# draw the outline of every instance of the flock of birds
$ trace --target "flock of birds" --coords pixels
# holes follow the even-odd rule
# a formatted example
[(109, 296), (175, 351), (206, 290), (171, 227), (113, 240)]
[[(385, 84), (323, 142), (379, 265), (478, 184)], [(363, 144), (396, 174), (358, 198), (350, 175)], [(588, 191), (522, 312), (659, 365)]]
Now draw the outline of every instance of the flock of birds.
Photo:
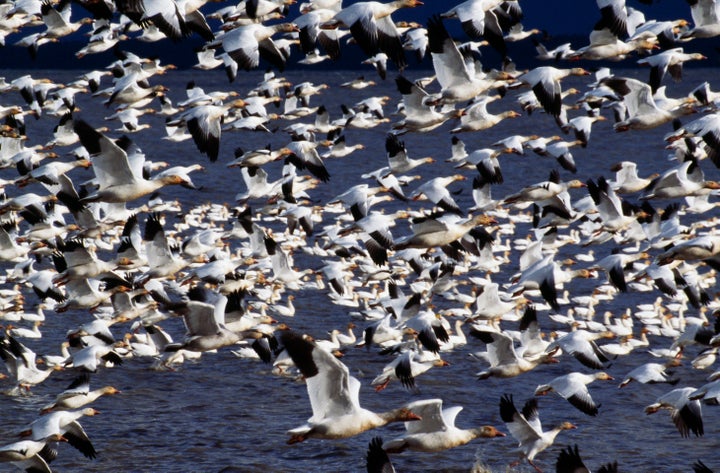
[[(720, 403), (720, 371), (709, 375), (705, 385), (675, 387), (686, 373), (713, 368), (720, 345), (720, 305), (714, 290), (720, 254), (714, 198), (720, 185), (703, 174), (720, 165), (720, 96), (706, 81), (681, 98), (666, 95), (666, 73), (680, 81), (683, 63), (707, 58), (683, 50), (693, 39), (720, 36), (720, 6), (709, 0), (688, 0), (691, 20), (650, 20), (621, 0), (598, 0), (599, 18), (587, 46), (548, 49), (522, 27), (519, 1), (466, 0), (420, 24), (392, 20), (398, 9), (421, 7), (419, 0), (343, 4), (336, 0), (313, 0), (294, 12), (290, 1), (248, 0), (203, 14), (203, 2), (169, 0), (44, 2), (20, 0), (0, 5), (0, 37), (23, 36), (15, 44), (36, 50), (93, 24), (88, 43), (76, 53), (78, 58), (114, 49), (118, 59), (103, 70), (86, 72), (68, 84), (25, 76), (1, 81), (1, 135), (0, 259), (6, 271), (0, 296), (0, 355), (7, 369), (5, 394), (25, 399), (57, 371), (74, 370), (77, 377), (20, 435), (0, 447), (0, 460), (31, 472), (47, 472), (65, 441), (90, 460), (99, 454), (78, 419), (99, 414), (90, 404), (119, 390), (111, 386), (90, 390), (91, 376), (136, 358), (152, 358), (154, 370), (181, 370), (185, 362), (213, 365), (205, 353), (221, 350), (270, 364), (274, 375), (305, 382), (312, 414), (305, 424), (288, 431), (290, 445), (312, 439), (344, 439), (395, 422), (405, 422), (405, 432), (392, 440), (372, 439), (367, 452), (368, 472), (394, 471), (389, 456), (405, 451), (436, 452), (465, 445), (475, 439), (512, 436), (518, 444), (518, 460), (541, 472), (536, 461), (561, 432), (578, 428), (567, 420), (546, 431), (540, 423), (537, 397), (554, 392), (579, 411), (562, 411), (569, 418), (602, 416), (602, 407), (591, 396), (592, 382), (614, 380), (610, 369), (616, 360), (645, 351), (658, 359), (616, 375), (620, 387), (642, 391), (638, 384), (667, 383), (667, 393), (646, 402), (645, 413), (668, 410), (680, 437), (704, 436), (702, 405)], [(264, 63), (282, 72), (296, 49), (306, 65), (339, 58), (343, 43), (354, 41), (382, 80), (396, 67), (396, 96), (367, 96), (333, 121), (326, 106), (316, 106), (328, 84), (294, 83), (271, 72), (249, 90), (203, 91), (201, 71), (174, 104), (160, 78), (173, 68), (122, 50), (122, 41), (177, 41), (195, 33), (206, 42), (197, 52), (199, 71), (223, 67), (230, 81)], [(505, 427), (458, 428), (454, 422), (462, 407), (444, 408), (441, 398), (417, 399), (379, 414), (360, 405), (361, 366), (341, 361), (379, 350), (390, 361), (369, 385), (419, 394), (416, 379), (449, 364), (444, 357), (468, 349), (483, 367), (476, 378), (512, 378), (561, 363), (563, 373), (524, 393), (500, 390), (491, 404)], [(667, 131), (663, 143), (675, 161), (645, 178), (629, 155), (612, 167), (613, 178), (562, 179), (583, 170), (570, 148), (598, 148), (611, 155), (611, 144), (591, 141), (591, 131), (602, 120), (638, 143), (657, 126)], [(490, 189), (505, 183), (500, 162), (532, 153), (558, 161), (546, 180), (534, 183), (518, 172), (513, 192), (497, 200)], [(153, 149), (142, 150), (132, 134), (151, 134), (150, 115), (165, 119), (166, 141), (188, 142), (189, 163), (152, 161)], [(468, 152), (460, 136), (481, 138), (504, 120), (529, 122), (529, 114), (569, 136), (513, 135)], [(328, 200), (317, 197), (333, 177), (332, 159), (353, 160), (355, 152), (386, 156), (381, 167), (362, 175), (344, 175), (343, 191)], [(401, 137), (405, 132), (437, 137), (440, 126), (452, 133), (449, 165), (442, 167), (439, 157), (413, 158)], [(225, 183), (223, 174), (241, 175), (245, 189), (235, 196), (235, 205), (197, 201), (200, 170)], [(634, 56), (651, 70), (647, 82), (600, 68), (593, 74), (564, 61), (621, 60)], [(43, 343), (42, 323), (65, 312), (86, 315), (87, 322), (68, 328), (59, 351)], [(220, 141), (260, 131), (283, 141), (284, 146), (237, 150), (225, 159)], [(522, 70), (508, 58), (509, 42), (535, 40), (538, 56), (555, 64)], [(121, 125), (115, 131), (87, 121), (75, 99), (92, 106), (104, 105)], [(560, 450), (556, 463), (557, 472), (586, 471), (577, 445)], [(405, 50), (433, 59), (434, 76), (411, 79)], [(347, 314), (348, 329), (334, 328), (324, 340), (315, 312)], [(57, 124), (47, 144), (33, 138), (27, 117)], [(502, 69), (484, 70), (477, 55), (486, 45), (504, 57)], [(628, 292), (649, 294), (650, 300), (634, 309), (619, 301)], [(355, 92), (371, 90), (376, 82), (362, 78), (339, 85)], [(458, 20), (469, 42), (456, 43), (445, 28)], [(362, 137), (386, 128), (384, 151)], [(183, 186), (181, 201), (163, 200), (169, 186)], [(472, 206), (454, 188), (472, 181)], [(687, 459), (696, 473), (712, 471), (699, 459)], [(600, 471), (621, 471), (623, 458), (600, 467)], [(562, 81), (572, 77), (584, 90), (562, 88)], [(628, 309), (615, 313), (596, 309), (612, 303)], [(320, 294), (327, 303), (323, 309), (306, 303)], [(25, 311), (25, 297), (38, 302), (35, 310)], [(530, 397), (521, 407), (514, 396)], [(497, 102), (507, 110), (491, 114)]]

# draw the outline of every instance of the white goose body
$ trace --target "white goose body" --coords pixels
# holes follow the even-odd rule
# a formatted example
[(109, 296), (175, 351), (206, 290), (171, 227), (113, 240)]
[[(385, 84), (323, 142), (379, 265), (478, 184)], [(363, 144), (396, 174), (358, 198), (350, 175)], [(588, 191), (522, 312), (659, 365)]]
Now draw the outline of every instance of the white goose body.
[(306, 424), (288, 432), (291, 436), (287, 443), (301, 442), (308, 438), (338, 439), (350, 437), (371, 429), (385, 425), (389, 422), (419, 420), (418, 416), (405, 407), (382, 413), (376, 413), (361, 407), (358, 398), (360, 382), (349, 374), (348, 368), (329, 353), (321, 349), (302, 336), (291, 332), (284, 332), (279, 338), (285, 349), (305, 378), (313, 414)]

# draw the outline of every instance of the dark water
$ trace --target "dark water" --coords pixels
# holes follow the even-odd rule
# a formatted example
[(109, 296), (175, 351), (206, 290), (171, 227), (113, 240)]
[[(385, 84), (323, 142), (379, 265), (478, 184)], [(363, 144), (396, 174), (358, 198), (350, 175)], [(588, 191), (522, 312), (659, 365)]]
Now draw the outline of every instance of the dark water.
[[(237, 358), (225, 349), (167, 373), (150, 370), (152, 360), (127, 359), (121, 367), (100, 370), (92, 379), (92, 388), (110, 384), (122, 390), (120, 395), (99, 399), (95, 404), (101, 415), (81, 421), (99, 453), (97, 460), (89, 461), (65, 445), (52, 468), (58, 472), (161, 471), (219, 471), (230, 466), (235, 471), (365, 471), (364, 457), (368, 442), (375, 434), (390, 439), (404, 431), (398, 424), (342, 441), (310, 441), (286, 446), (286, 431), (305, 422), (312, 415), (304, 384), (271, 375), (269, 364)], [(642, 409), (671, 388), (666, 385), (636, 385), (619, 390), (616, 383), (634, 367), (653, 360), (642, 348), (627, 356), (618, 358), (608, 370), (618, 381), (591, 384), (591, 395), (602, 405), (596, 418), (585, 416), (556, 395), (540, 399), (541, 417), (547, 429), (563, 419), (576, 423), (579, 429), (561, 433), (554, 447), (536, 457), (538, 465), (551, 472), (560, 447), (577, 443), (589, 468), (616, 459), (624, 472), (687, 472), (698, 458), (713, 468), (720, 469), (716, 455), (718, 434), (718, 407), (704, 406), (705, 437), (682, 439), (665, 411), (648, 417)], [(469, 353), (483, 349), (483, 343), (471, 339), (467, 346), (442, 356), (452, 365), (431, 370), (417, 380), (420, 392), (408, 393), (395, 382), (378, 394), (368, 384), (390, 359), (362, 349), (350, 349), (342, 360), (362, 382), (361, 403), (371, 410), (382, 410), (418, 399), (442, 397), (445, 406), (464, 405), (456, 425), (465, 428), (491, 423), (506, 432), (497, 408), (501, 394), (512, 393), (518, 405), (531, 397), (536, 386), (566, 372), (587, 370), (569, 356), (514, 379), (478, 381), (473, 375), (485, 366), (469, 358)], [(219, 161), (211, 165), (190, 140), (179, 144), (162, 140), (162, 117), (145, 116), (140, 120), (154, 125), (132, 136), (150, 159), (175, 164), (205, 163), (207, 172), (192, 175), (201, 190), (169, 189), (162, 192), (164, 199), (179, 199), (184, 210), (206, 202), (234, 205), (234, 195), (245, 190), (239, 171), (225, 168), (234, 148), (282, 147), (290, 138), (280, 130), (273, 134), (241, 131), (223, 133)], [(635, 160), (642, 176), (669, 168), (663, 138), (670, 125), (646, 132), (614, 133), (610, 121), (595, 124), (588, 149), (573, 148), (579, 179), (611, 174), (608, 167), (621, 160)], [(483, 440), (439, 454), (411, 453), (392, 456), (398, 472), (467, 471), (478, 461), (499, 472), (515, 459), (515, 441), (509, 437)], [(312, 200), (320, 206), (352, 185), (362, 182), (361, 174), (386, 165), (384, 142), (388, 123), (371, 130), (346, 130), (348, 144), (364, 143), (366, 148), (348, 157), (326, 162), (332, 180), (309, 192)], [(30, 396), (14, 397), (0, 396), (0, 439), (8, 444), (76, 374), (68, 371), (55, 373)], [(323, 339), (329, 329), (345, 327), (355, 310), (331, 304), (326, 290), (297, 290), (295, 318), (283, 320), (296, 329)], [(389, 115), (400, 97), (391, 79), (363, 92), (338, 88), (339, 83), (355, 78), (355, 72), (285, 73), (293, 84), (307, 80), (332, 86), (311, 102), (326, 105), (333, 119), (339, 117), (340, 103), (351, 105), (370, 94), (391, 96), (385, 112)], [(527, 154), (500, 157), (506, 183), (492, 187), (497, 199), (526, 185), (546, 179), (549, 170), (557, 167), (553, 159)], [(192, 78), (206, 90), (236, 90), (242, 95), (261, 79), (261, 73), (242, 74), (230, 86), (221, 72), (174, 72), (150, 80), (170, 87), (169, 95), (176, 103), (184, 99), (183, 85)], [(546, 135), (559, 133), (552, 119), (540, 112), (514, 120), (506, 120), (492, 130), (461, 135), (469, 152), (515, 133)], [(450, 156), (449, 123), (433, 132), (403, 137), (411, 157), (435, 156), (437, 163), (417, 169), (424, 179), (455, 172), (444, 160)], [(56, 354), (66, 331), (91, 318), (88, 312), (55, 313), (48, 309), (43, 339), (26, 343), (39, 353)], [(653, 302), (658, 292), (632, 292), (596, 306), (597, 319), (607, 310), (617, 314), (638, 304)], [(683, 95), (705, 79), (718, 88), (715, 69), (689, 69), (682, 83), (669, 85), (669, 96)], [(118, 126), (102, 119), (112, 112), (101, 105), (101, 98), (79, 98), (80, 116), (95, 126)], [(47, 142), (57, 118), (45, 116), (39, 121), (28, 120), (28, 145)], [(677, 370), (682, 386), (701, 386), (709, 372), (691, 369), (689, 359)], [(462, 171), (471, 179), (451, 186), (461, 209), (472, 206), (471, 183), (474, 172)], [(605, 280), (600, 278), (568, 284), (571, 295), (588, 295)], [(511, 260), (491, 280), (504, 285), (517, 268), (518, 251), (512, 251)], [(297, 268), (320, 268), (322, 259), (298, 252), (294, 255)], [(493, 112), (516, 107), (512, 93), (488, 106)], [(32, 75), (68, 83), (74, 73), (49, 71)], [(183, 336), (182, 321), (176, 318), (162, 324), (178, 340)], [(501, 240), (526, 238), (531, 229), (519, 224), (514, 235), (503, 235)], [(557, 260), (586, 250), (570, 244), (560, 250)], [(551, 322), (543, 310), (539, 321), (544, 330), (567, 329)], [(709, 179), (717, 179), (718, 173), (709, 161), (701, 163)], [(610, 253), (611, 244), (593, 247), (598, 259)], [(568, 80), (565, 86), (585, 89), (589, 80)], [(280, 164), (268, 166), (270, 180), (280, 177)], [(652, 346), (668, 347), (672, 340), (651, 337)], [(72, 171), (75, 182), (90, 177), (90, 172)], [(112, 328), (118, 340), (129, 329), (126, 325)], [(18, 93), (7, 93), (2, 101), (16, 103)], [(403, 223), (393, 231), (396, 237), (409, 231)], [(435, 298), (436, 310), (454, 305)], [(28, 311), (35, 300), (26, 287)], [(393, 211), (397, 203), (383, 203), (378, 206)], [(428, 206), (422, 202), (411, 202), (413, 210)], [(15, 170), (7, 169), (0, 176), (13, 178)], [(335, 214), (325, 215), (323, 224), (331, 224)], [(639, 335), (640, 321), (635, 321), (635, 334)], [(503, 327), (516, 329), (516, 323), (506, 323)], [(700, 351), (690, 346), (689, 357)], [(564, 180), (572, 177), (565, 171), (560, 171)], [(521, 464), (517, 471), (532, 471)], [(698, 315), (691, 308), (685, 315)], [(233, 250), (243, 242), (233, 241)], [(359, 329), (368, 324), (358, 320)], [(258, 208), (265, 202), (252, 202)]]

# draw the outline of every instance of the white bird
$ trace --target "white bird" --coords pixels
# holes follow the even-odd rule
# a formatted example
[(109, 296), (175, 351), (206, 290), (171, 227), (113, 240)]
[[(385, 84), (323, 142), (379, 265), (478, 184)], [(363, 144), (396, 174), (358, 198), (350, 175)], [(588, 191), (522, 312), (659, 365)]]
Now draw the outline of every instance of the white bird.
[(25, 437), (29, 436), (35, 441), (39, 441), (60, 435), (67, 439), (68, 443), (80, 451), (86, 457), (92, 459), (96, 457), (97, 453), (85, 431), (78, 421), (81, 416), (94, 416), (100, 413), (92, 408), (84, 408), (84, 409), (72, 411), (58, 411), (49, 413), (40, 417), (31, 423), (28, 429), (23, 431), (20, 435)]
[(652, 89), (653, 93), (659, 88), (666, 72), (669, 72), (672, 77), (675, 81), (679, 81), (682, 77), (682, 66), (684, 62), (691, 60), (697, 60), (708, 59), (700, 53), (684, 53), (683, 48), (673, 48), (644, 58), (637, 61), (638, 64), (647, 65), (651, 67), (650, 77), (648, 82)]
[(389, 167), (392, 172), (398, 174), (406, 173), (421, 165), (428, 163), (433, 163), (436, 161), (431, 157), (426, 157), (418, 159), (410, 158), (404, 143), (398, 139), (397, 135), (390, 133), (386, 137), (385, 146)]
[(222, 36), (222, 46), (230, 58), (240, 67), (247, 71), (259, 67), (260, 56), (282, 71), (287, 58), (277, 47), (270, 37), (277, 33), (298, 31), (297, 27), (291, 23), (279, 23), (274, 25), (252, 24), (240, 26), (228, 32)]
[(539, 356), (529, 359), (519, 356), (515, 350), (513, 339), (505, 333), (489, 330), (479, 330), (469, 332), (474, 336), (479, 338), (487, 344), (487, 353), (483, 355), (491, 365), (488, 369), (477, 374), (479, 379), (486, 379), (492, 376), (502, 378), (514, 377), (533, 369), (542, 363), (557, 363), (557, 361), (553, 356), (556, 350), (551, 351)]
[(456, 174), (449, 176), (441, 176), (433, 178), (420, 185), (410, 196), (414, 200), (418, 200), (425, 198), (429, 200), (446, 211), (453, 212), (459, 215), (464, 215), (458, 205), (452, 197), (447, 187), (449, 185), (456, 181), (463, 181), (467, 179), (463, 174)]
[(446, 366), (449, 364), (436, 355), (428, 356), (423, 352), (419, 352), (416, 350), (410, 349), (402, 352), (390, 363), (383, 368), (383, 372), (374, 378), (371, 384), (378, 391), (384, 390), (392, 379), (398, 379), (403, 386), (411, 390), (415, 388), (415, 378), (424, 373), (435, 366)]
[(578, 76), (588, 75), (591, 74), (582, 68), (562, 69), (558, 69), (548, 66), (542, 66), (531, 70), (518, 77), (517, 80), (531, 87), (536, 97), (547, 113), (557, 118), (561, 115), (562, 107), (561, 89), (560, 80), (571, 75)]
[(136, 155), (131, 163), (125, 150), (108, 137), (97, 131), (84, 121), (80, 120), (75, 122), (74, 130), (79, 135), (83, 145), (91, 155), (92, 167), (100, 184), (100, 188), (93, 194), (83, 199), (84, 201), (127, 202), (149, 194), (168, 184), (182, 184), (184, 181), (182, 177), (177, 175), (166, 175), (148, 180), (144, 178), (142, 173), (143, 159)]
[(293, 444), (311, 438), (335, 439), (351, 437), (370, 429), (380, 427), (392, 422), (420, 420), (420, 417), (405, 407), (377, 414), (361, 407), (359, 401), (360, 382), (349, 374), (348, 368), (331, 354), (321, 349), (301, 335), (285, 330), (280, 336), (280, 340), (288, 354), (305, 378), (313, 414), (306, 424), (288, 432), (291, 436), (287, 443)]
[(584, 330), (576, 330), (565, 335), (559, 338), (548, 346), (548, 351), (559, 347), (566, 353), (574, 357), (585, 366), (596, 369), (602, 369), (609, 360), (601, 348), (596, 345), (595, 340), (602, 338), (614, 338), (613, 332), (591, 332)]
[(396, 78), (396, 83), (399, 91), (402, 97), (402, 103), (405, 117), (400, 121), (393, 125), (393, 130), (400, 130), (399, 133), (408, 132), (425, 132), (433, 130), (452, 118), (459, 118), (463, 111), (452, 108), (437, 110), (435, 106), (429, 104), (428, 102), (431, 98), (424, 88), (401, 75)]
[[(444, 26), (442, 19), (438, 17), (430, 17), (427, 26), (430, 50), (438, 82), (442, 88), (440, 98), (436, 103), (443, 104), (451, 104), (471, 100), (495, 86), (497, 81), (490, 76), (485, 76), (481, 71), (479, 77), (474, 69), (474, 65), (468, 65)], [(503, 78), (510, 77), (502, 74), (498, 75)]]
[(684, 39), (691, 38), (710, 38), (720, 35), (720, 6), (716, 0), (700, 0), (690, 3), (691, 11), (694, 27), (680, 36)]
[(641, 199), (668, 199), (709, 194), (720, 188), (720, 183), (710, 180), (706, 180), (703, 172), (696, 160), (692, 159), (680, 164), (668, 170), (651, 182), (646, 188)]
[(6, 445), (0, 446), (0, 463), (11, 463), (24, 471), (29, 471), (47, 473), (52, 472), (47, 463), (57, 455), (57, 451), (52, 447), (49, 442), (68, 441), (61, 434), (57, 434), (38, 441), (30, 440), (23, 440)]
[(689, 437), (691, 432), (698, 437), (704, 435), (701, 404), (699, 400), (690, 400), (689, 396), (696, 392), (696, 388), (692, 387), (685, 387), (671, 390), (657, 399), (655, 403), (648, 405), (645, 409), (645, 413), (649, 415), (654, 413), (661, 409), (666, 409), (670, 410), (671, 419), (680, 433), (682, 437)]
[(662, 265), (667, 264), (675, 260), (691, 261), (702, 260), (715, 257), (720, 253), (720, 237), (713, 235), (704, 235), (680, 242), (658, 255), (657, 260)]
[[(231, 345), (239, 341), (239, 335), (226, 328), (224, 321), (224, 303), (219, 303), (215, 305), (199, 301), (191, 300), (177, 311), (182, 314), (187, 330), (185, 340), (181, 343), (168, 344), (164, 351), (174, 351), (183, 350), (201, 352), (212, 350)], [(225, 304), (228, 300), (223, 297)]]
[(50, 374), (57, 368), (53, 368), (45, 370), (38, 369), (36, 363), (36, 354), (31, 350), (16, 340), (12, 336), (8, 336), (0, 341), (0, 354), (12, 379), (15, 383), (16, 388), (23, 388), (28, 390), (33, 386), (41, 383), (47, 379)]
[(558, 434), (562, 431), (577, 428), (571, 423), (565, 421), (549, 431), (543, 431), (538, 412), (537, 401), (534, 397), (526, 402), (521, 412), (518, 412), (514, 405), (512, 395), (505, 394), (500, 401), (500, 415), (512, 435), (519, 443), (518, 447), (520, 452), (521, 460), (512, 463), (511, 467), (517, 466), (523, 458), (540, 473), (541, 471), (533, 462), (535, 456), (549, 447), (553, 444)]
[(653, 179), (660, 175), (654, 174), (646, 178), (640, 178), (637, 173), (637, 164), (632, 161), (623, 161), (614, 165), (611, 170), (615, 172), (615, 179), (609, 183), (617, 194), (629, 194), (641, 191), (647, 187), (651, 183)]
[(489, 425), (478, 428), (462, 429), (455, 426), (455, 420), (462, 407), (458, 406), (442, 409), (442, 399), (430, 399), (411, 402), (407, 407), (423, 419), (415, 422), (405, 422), (406, 432), (405, 436), (383, 443), (383, 449), (389, 453), (398, 453), (406, 450), (428, 452), (436, 452), (464, 445), (477, 438), (503, 437), (506, 435)]
[(342, 25), (349, 28), (354, 39), (368, 57), (374, 56), (380, 52), (384, 53), (402, 70), (406, 64), (400, 34), (391, 17), (392, 13), (401, 8), (412, 8), (423, 4), (417, 0), (395, 0), (385, 4), (375, 1), (357, 2), (343, 8), (329, 21), (322, 24), (321, 29), (332, 29)]
[(659, 107), (653, 98), (653, 94), (649, 85), (637, 79), (610, 76), (601, 80), (601, 84), (610, 88), (623, 97), (623, 102), (627, 109), (627, 118), (615, 123), (614, 127), (616, 131), (626, 131), (630, 129), (650, 129), (659, 126), (683, 115), (695, 112), (689, 102), (668, 110)]
[(535, 389), (535, 396), (541, 396), (553, 391), (570, 402), (574, 406), (587, 415), (594, 416), (598, 415), (598, 406), (593, 400), (587, 388), (588, 384), (596, 380), (613, 380), (614, 378), (604, 372), (598, 372), (590, 375), (577, 372), (573, 372), (556, 378), (546, 384), (540, 385)]
[(671, 378), (671, 373), (666, 369), (670, 366), (680, 366), (680, 361), (676, 359), (672, 359), (667, 363), (663, 364), (657, 363), (646, 363), (635, 368), (627, 374), (619, 385), (619, 389), (626, 386), (631, 382), (636, 381), (644, 384), (667, 383), (674, 385), (679, 382), (679, 378)]
[(91, 391), (89, 388), (90, 382), (90, 377), (88, 373), (83, 373), (74, 380), (72, 382), (65, 391), (57, 395), (54, 401), (42, 408), (41, 413), (45, 414), (57, 410), (68, 410), (77, 409), (93, 402), (103, 395), (112, 395), (121, 392), (112, 386), (108, 386)]

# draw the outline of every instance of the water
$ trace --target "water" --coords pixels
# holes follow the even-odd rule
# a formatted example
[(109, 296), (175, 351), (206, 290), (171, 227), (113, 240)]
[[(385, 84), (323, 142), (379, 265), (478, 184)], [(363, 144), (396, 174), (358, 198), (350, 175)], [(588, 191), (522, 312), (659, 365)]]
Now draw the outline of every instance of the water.
[[(152, 360), (127, 359), (121, 367), (102, 369), (92, 377), (91, 389), (110, 384), (122, 390), (118, 396), (101, 398), (94, 405), (102, 415), (80, 420), (98, 451), (98, 458), (91, 462), (64, 444), (52, 468), (57, 472), (158, 471), (304, 471), (364, 472), (366, 445), (375, 434), (390, 439), (403, 432), (398, 424), (342, 441), (311, 441), (286, 446), (286, 431), (305, 422), (312, 415), (304, 384), (270, 375), (270, 365), (234, 357), (227, 348), (167, 373), (150, 370)], [(590, 469), (616, 459), (622, 471), (687, 472), (698, 458), (713, 468), (720, 468), (715, 461), (718, 408), (704, 405), (705, 437), (682, 439), (665, 411), (648, 417), (642, 409), (671, 388), (667, 385), (631, 385), (619, 391), (617, 384), (634, 366), (654, 360), (642, 349), (617, 359), (608, 370), (618, 381), (592, 383), (591, 394), (601, 406), (597, 418), (585, 416), (556, 395), (540, 398), (540, 414), (546, 428), (566, 419), (578, 425), (578, 429), (560, 434), (555, 445), (537, 457), (538, 465), (552, 472), (557, 454), (565, 445), (576, 444)], [(501, 394), (512, 393), (518, 407), (533, 394), (535, 387), (569, 371), (589, 371), (566, 355), (558, 365), (545, 365), (515, 379), (478, 381), (474, 375), (486, 366), (470, 359), (469, 353), (484, 349), (482, 342), (471, 339), (465, 347), (443, 355), (451, 366), (432, 369), (417, 380), (419, 392), (408, 392), (395, 382), (378, 394), (368, 384), (390, 359), (362, 349), (349, 349), (342, 360), (363, 384), (360, 396), (362, 406), (379, 411), (418, 399), (442, 397), (445, 406), (464, 405), (456, 424), (464, 429), (490, 423), (507, 432), (497, 410)], [(184, 210), (206, 201), (234, 205), (234, 195), (245, 190), (238, 170), (225, 168), (235, 148), (282, 147), (290, 138), (281, 129), (272, 134), (246, 131), (222, 133), (220, 161), (211, 165), (190, 141), (174, 143), (161, 140), (163, 117), (147, 115), (140, 120), (153, 126), (131, 136), (151, 160), (183, 165), (198, 162), (206, 165), (206, 172), (192, 175), (201, 190), (167, 189), (160, 193), (166, 199), (178, 199)], [(671, 167), (662, 140), (670, 125), (644, 132), (615, 133), (609, 121), (595, 124), (588, 148), (573, 148), (580, 180), (610, 175), (609, 166), (624, 159), (635, 160), (642, 176)], [(500, 472), (515, 458), (515, 441), (509, 437), (483, 440), (442, 453), (407, 453), (391, 457), (398, 472), (467, 471), (478, 461)], [(361, 180), (360, 175), (386, 164), (384, 141), (389, 124), (369, 130), (346, 130), (348, 144), (364, 143), (366, 148), (348, 157), (326, 162), (332, 180), (310, 191), (311, 200), (319, 206)], [(0, 439), (7, 444), (77, 375), (71, 371), (55, 373), (27, 397), (0, 396)], [(310, 102), (326, 105), (333, 119), (338, 118), (340, 103), (351, 105), (370, 94), (391, 96), (385, 112), (389, 115), (400, 97), (391, 79), (363, 91), (341, 89), (338, 84), (354, 78), (358, 72), (288, 72), (284, 74), (293, 84), (307, 80), (332, 86)], [(345, 327), (354, 309), (332, 305), (325, 290), (296, 291), (296, 317), (283, 321), (318, 338), (326, 338), (328, 329)], [(236, 84), (229, 84), (220, 72), (174, 71), (150, 81), (167, 85), (175, 104), (184, 98), (183, 86), (191, 79), (206, 90), (236, 90), (242, 95), (262, 78), (259, 72), (239, 74)], [(438, 162), (417, 169), (423, 179), (410, 185), (408, 191), (427, 178), (456, 172), (444, 160), (450, 156), (450, 123), (428, 134), (403, 136), (411, 157), (434, 156)], [(505, 155), (500, 159), (506, 183), (492, 187), (495, 199), (532, 183), (545, 180), (550, 169), (558, 167), (553, 160), (529, 154), (523, 156)], [(559, 132), (551, 118), (539, 112), (514, 120), (507, 120), (487, 131), (460, 135), (471, 151), (515, 133), (549, 135)], [(66, 331), (91, 318), (87, 312), (55, 313), (49, 309), (41, 340), (25, 342), (38, 353), (56, 354)], [(599, 318), (606, 309), (617, 315), (637, 304), (653, 302), (658, 292), (632, 292), (595, 307)], [(94, 126), (117, 127), (117, 123), (102, 120), (112, 112), (101, 105), (101, 98), (79, 97), (80, 116)], [(671, 97), (685, 94), (703, 80), (710, 80), (713, 90), (717, 85), (715, 69), (690, 69), (680, 84), (668, 84)], [(56, 118), (44, 116), (38, 121), (28, 119), (28, 146), (49, 141)], [(676, 370), (681, 386), (700, 386), (709, 372), (693, 370), (688, 362), (699, 350), (690, 346), (685, 364)], [(474, 171), (462, 171), (471, 179), (451, 186), (461, 209), (472, 206), (471, 184)], [(508, 262), (491, 280), (506, 285), (517, 268), (518, 251), (513, 251)], [(572, 295), (589, 295), (605, 278), (577, 281), (568, 286)], [(296, 267), (317, 269), (324, 263), (318, 258), (297, 251), (294, 255)], [(32, 75), (66, 83), (77, 75), (70, 71), (36, 71)], [(161, 325), (178, 340), (184, 332), (180, 318), (172, 318)], [(517, 107), (512, 93), (488, 106), (492, 112)], [(557, 260), (588, 250), (570, 244), (560, 250)], [(520, 224), (513, 235), (502, 235), (502, 241), (529, 236), (529, 226)], [(563, 329), (541, 312), (539, 318), (544, 331)], [(593, 247), (597, 260), (611, 252), (612, 244)], [(568, 79), (563, 86), (584, 89), (588, 79)], [(709, 179), (717, 179), (718, 173), (709, 161), (701, 163)], [(280, 178), (280, 163), (267, 166), (270, 179)], [(20, 102), (17, 92), (3, 95), (3, 104)], [(92, 172), (72, 171), (75, 183), (90, 177)], [(670, 340), (651, 337), (652, 346), (669, 347)], [(432, 301), (437, 310), (454, 306), (436, 297)], [(409, 232), (402, 221), (393, 231), (396, 238)], [(129, 329), (126, 325), (112, 328), (117, 340)], [(645, 77), (646, 71), (627, 70), (617, 74)], [(26, 287), (26, 310), (37, 301)], [(399, 206), (393, 202), (378, 205), (390, 212)], [(428, 207), (425, 202), (410, 202), (413, 210)], [(14, 169), (5, 169), (0, 177), (16, 177)], [(335, 214), (326, 214), (322, 224), (331, 223)], [(265, 226), (283, 229), (278, 223), (262, 222)], [(415, 71), (407, 75), (414, 80), (424, 71)], [(8, 80), (23, 74), (19, 71), (7, 75)], [(263, 201), (252, 201), (253, 208), (261, 208)], [(528, 465), (520, 465), (518, 471), (532, 471)], [(568, 171), (560, 171), (563, 179), (572, 178)], [(503, 327), (516, 329), (516, 324), (506, 322)], [(683, 224), (698, 217), (683, 216)], [(47, 259), (35, 267), (48, 267)], [(368, 323), (356, 320), (361, 329)], [(581, 198), (583, 189), (572, 193)], [(685, 315), (698, 315), (692, 308)], [(242, 243), (233, 241), (232, 250)]]

